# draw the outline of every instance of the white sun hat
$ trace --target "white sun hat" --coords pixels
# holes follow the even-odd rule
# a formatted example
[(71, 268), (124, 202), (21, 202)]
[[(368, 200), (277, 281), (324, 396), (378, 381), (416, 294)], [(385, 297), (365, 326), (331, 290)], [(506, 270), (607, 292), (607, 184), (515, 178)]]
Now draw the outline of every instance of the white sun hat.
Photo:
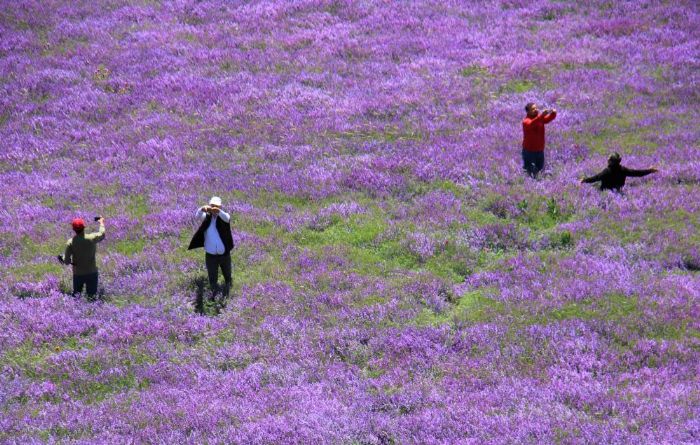
[(209, 204), (210, 205), (221, 207), (222, 206), (222, 202), (221, 198), (217, 196), (214, 196), (210, 199)]

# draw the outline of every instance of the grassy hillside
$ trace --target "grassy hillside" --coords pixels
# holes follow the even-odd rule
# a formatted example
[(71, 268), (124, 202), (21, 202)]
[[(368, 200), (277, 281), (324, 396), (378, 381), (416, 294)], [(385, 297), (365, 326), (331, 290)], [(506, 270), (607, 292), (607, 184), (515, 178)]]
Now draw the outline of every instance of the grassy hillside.
[[(291, 1), (32, 1), (2, 2), (0, 16), (0, 443), (293, 443), (306, 444), (695, 443), (700, 441), (700, 199), (700, 65), (700, 9), (695, 1), (385, 2), (307, 0)], [(185, 250), (197, 226), (194, 211), (218, 194), (232, 215), (234, 279), (232, 295), (224, 309), (207, 304), (202, 315), (193, 310), (198, 286), (205, 278), (203, 251)], [(72, 217), (106, 216), (107, 239), (98, 246), (102, 297), (96, 304), (70, 297), (71, 273), (54, 260), (71, 234)], [(522, 173), (520, 150), (525, 102), (558, 108), (557, 119), (547, 126), (547, 167), (536, 182)], [(579, 180), (600, 171), (614, 150), (630, 168), (658, 167), (659, 174), (628, 180), (624, 194), (601, 192)]]

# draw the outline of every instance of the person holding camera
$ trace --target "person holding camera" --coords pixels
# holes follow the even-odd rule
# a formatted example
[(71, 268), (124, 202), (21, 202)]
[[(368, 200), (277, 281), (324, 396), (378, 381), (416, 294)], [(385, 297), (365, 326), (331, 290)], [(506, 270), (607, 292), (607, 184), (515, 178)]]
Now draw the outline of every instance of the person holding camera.
[(555, 119), (557, 114), (555, 109), (546, 109), (540, 114), (537, 104), (531, 102), (525, 105), (526, 117), (522, 120), (523, 136), (522, 151), (523, 167), (531, 177), (536, 179), (539, 172), (543, 169), (545, 162), (544, 150), (545, 146), (545, 125)]
[(593, 176), (582, 179), (581, 183), (592, 183), (601, 181), (600, 190), (611, 190), (620, 192), (625, 183), (627, 177), (642, 177), (657, 172), (657, 168), (643, 169), (637, 170), (628, 168), (621, 165), (621, 155), (615, 151), (608, 159), (608, 166), (601, 172)]
[(230, 252), (234, 248), (230, 222), (230, 215), (222, 209), (222, 201), (220, 197), (215, 196), (210, 199), (209, 204), (199, 208), (196, 213), (196, 218), (203, 221), (194, 235), (187, 250), (203, 247), (205, 251), (205, 263), (213, 299), (220, 290), (218, 286), (218, 272), (221, 268), (225, 283), (222, 293), (224, 298), (228, 297), (232, 280), (232, 266)]
[(85, 286), (88, 299), (92, 301), (97, 293), (98, 283), (98, 270), (96, 262), (96, 254), (97, 244), (105, 238), (105, 233), (104, 218), (101, 216), (95, 217), (95, 222), (99, 222), (99, 229), (97, 232), (86, 234), (85, 229), (86, 225), (82, 218), (76, 218), (72, 220), (72, 227), (75, 233), (73, 237), (67, 241), (64, 254), (58, 256), (59, 261), (64, 264), (72, 266), (73, 276), (73, 295), (75, 296), (81, 293)]

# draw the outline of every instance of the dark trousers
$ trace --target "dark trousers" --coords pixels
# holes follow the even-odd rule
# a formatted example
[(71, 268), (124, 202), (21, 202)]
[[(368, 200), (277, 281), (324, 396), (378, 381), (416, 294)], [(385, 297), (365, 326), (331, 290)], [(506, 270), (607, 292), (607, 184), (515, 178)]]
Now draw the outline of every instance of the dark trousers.
[(98, 282), (98, 272), (84, 275), (73, 275), (73, 295), (75, 296), (83, 291), (83, 286), (85, 286), (87, 295), (90, 300), (97, 294)]
[(219, 255), (213, 255), (206, 252), (205, 261), (210, 285), (213, 295), (216, 295), (220, 290), (218, 284), (218, 276), (219, 268), (221, 269), (225, 283), (222, 293), (224, 297), (228, 296), (231, 285), (232, 278), (232, 266), (230, 253)]
[(522, 153), (523, 163), (523, 167), (528, 173), (531, 177), (536, 178), (538, 173), (543, 169), (545, 160), (544, 156), (544, 152), (533, 152), (522, 149)]

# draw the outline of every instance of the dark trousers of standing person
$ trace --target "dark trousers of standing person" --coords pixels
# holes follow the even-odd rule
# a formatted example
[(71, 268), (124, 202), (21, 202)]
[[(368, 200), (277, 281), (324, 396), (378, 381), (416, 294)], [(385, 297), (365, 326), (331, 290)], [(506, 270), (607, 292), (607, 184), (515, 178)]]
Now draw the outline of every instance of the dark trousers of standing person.
[(84, 285), (85, 286), (88, 300), (93, 300), (97, 294), (98, 282), (98, 272), (84, 275), (73, 275), (73, 296), (77, 296), (78, 294), (82, 293)]
[[(232, 279), (232, 270), (230, 253), (219, 255), (215, 255), (206, 253), (205, 260), (210, 285), (213, 297), (221, 290), (222, 292), (223, 297), (228, 297)], [(218, 276), (219, 268), (221, 269), (225, 283), (223, 290), (220, 289), (218, 285)]]
[(539, 172), (543, 169), (545, 160), (544, 157), (544, 151), (536, 152), (524, 150), (523, 148), (522, 153), (523, 163), (523, 167), (531, 177), (536, 178)]

